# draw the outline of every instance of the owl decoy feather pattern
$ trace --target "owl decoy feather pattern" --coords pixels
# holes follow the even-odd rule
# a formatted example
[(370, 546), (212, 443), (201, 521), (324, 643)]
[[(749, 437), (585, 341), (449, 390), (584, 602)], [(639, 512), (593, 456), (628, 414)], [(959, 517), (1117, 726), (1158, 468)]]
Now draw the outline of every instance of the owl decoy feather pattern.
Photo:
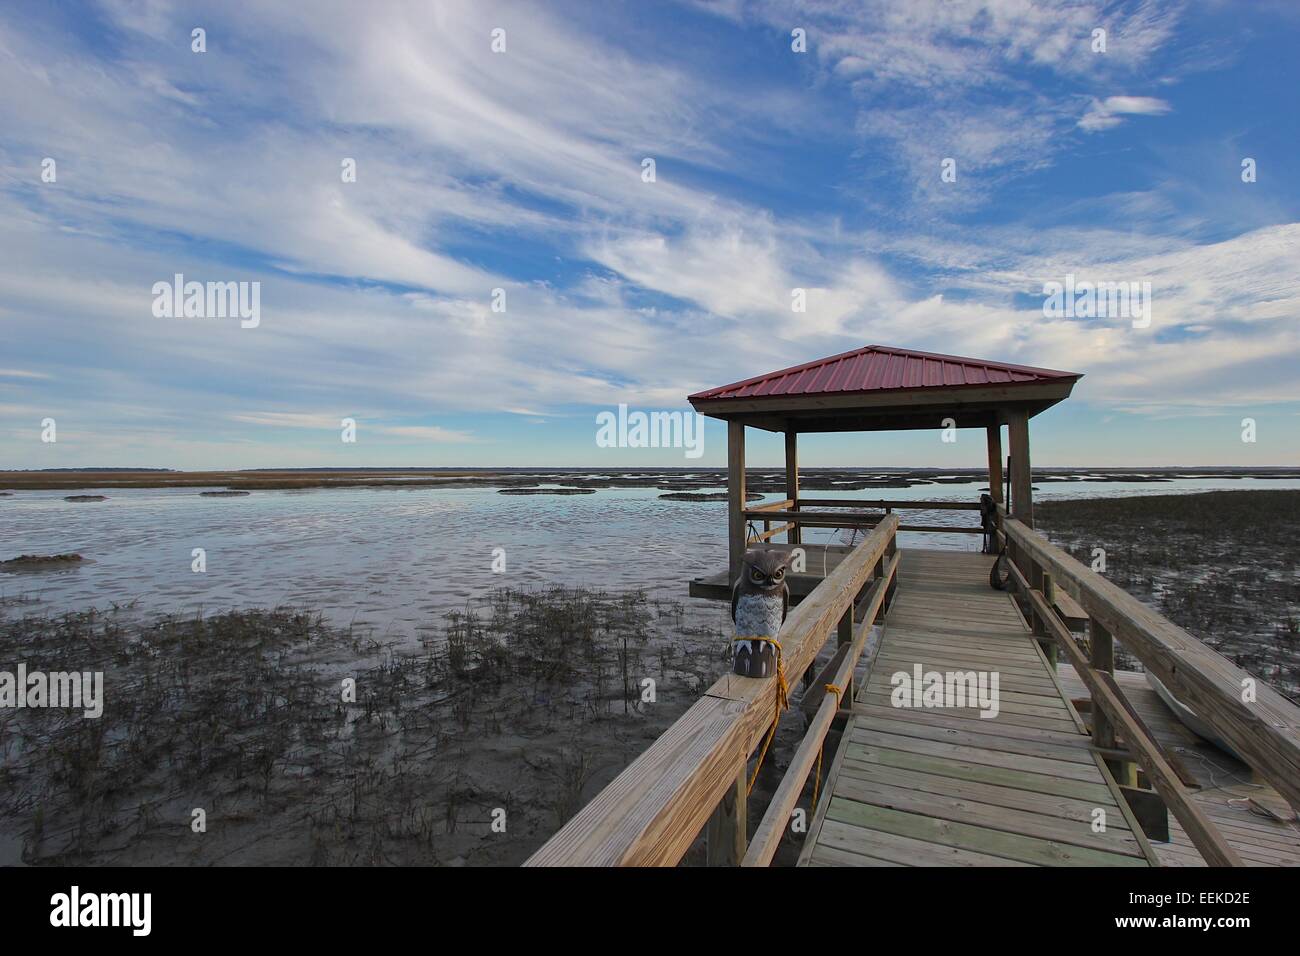
[(791, 557), (789, 552), (770, 548), (753, 548), (744, 553), (739, 577), (733, 585), (731, 604), (735, 640), (733, 644), (733, 672), (741, 676), (770, 677), (776, 673), (776, 655), (774, 646), (763, 641), (743, 639), (750, 636), (776, 639), (788, 612), (789, 602), (789, 589), (786, 577)]

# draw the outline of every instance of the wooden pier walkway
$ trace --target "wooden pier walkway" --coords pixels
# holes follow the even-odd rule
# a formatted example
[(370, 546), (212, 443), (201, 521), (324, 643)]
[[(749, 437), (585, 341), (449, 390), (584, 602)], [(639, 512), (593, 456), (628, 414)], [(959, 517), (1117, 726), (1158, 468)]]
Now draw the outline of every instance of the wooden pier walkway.
[[(694, 409), (727, 424), (727, 567), (690, 581), (691, 596), (727, 601), (752, 549), (780, 547), (789, 553), (790, 610), (776, 637), (785, 680), (722, 672), (681, 717), (528, 859), (527, 866), (676, 865), (701, 845), (707, 865), (764, 867), (796, 857), (805, 865), (1103, 865), (1121, 866), (1287, 864), (1295, 858), (1300, 802), (1300, 707), (1034, 530), (1029, 421), (1069, 395), (1081, 374), (881, 346), (868, 346), (690, 395)], [(988, 491), (977, 500), (842, 497), (837, 492), (883, 484), (824, 482), (834, 498), (800, 491), (799, 435), (954, 428), (985, 431)], [(1250, 779), (1198, 781), (1185, 764), (1203, 755), (1160, 734), (1169, 721), (1148, 709), (1115, 662), (1122, 647), (1238, 756)], [(784, 435), (785, 477), (781, 499), (752, 505), (745, 459), (748, 428)], [(927, 673), (953, 675), (949, 690), (986, 678), (982, 701), (925, 700), (906, 706), (892, 698), (899, 671), (925, 686)], [(802, 738), (788, 759), (768, 757), (768, 743), (797, 716), (785, 710), (787, 681), (805, 677)], [(987, 552), (899, 549), (898, 532), (979, 535)], [(768, 773), (783, 761), (781, 780), (761, 808), (754, 785), (766, 756)], [(861, 531), (850, 546), (803, 540), (808, 529)], [(1006, 591), (989, 586), (994, 553)], [(979, 515), (978, 524), (955, 525), (953, 511)], [(809, 790), (819, 795), (808, 821)], [(996, 715), (990, 694), (997, 675)]]
[[(819, 806), (800, 857), (800, 865), (900, 865), (999, 866), (1045, 865), (1146, 866), (1156, 861), (1083, 724), (1009, 594), (989, 588), (990, 557), (975, 553), (901, 549), (898, 594), (886, 617), (867, 680), (857, 694)], [(965, 708), (897, 707), (891, 703), (892, 675), (902, 672), (911, 678), (917, 665), (924, 671), (998, 674), (997, 715), (983, 718), (975, 701)], [(1104, 830), (1093, 824), (1104, 814)]]

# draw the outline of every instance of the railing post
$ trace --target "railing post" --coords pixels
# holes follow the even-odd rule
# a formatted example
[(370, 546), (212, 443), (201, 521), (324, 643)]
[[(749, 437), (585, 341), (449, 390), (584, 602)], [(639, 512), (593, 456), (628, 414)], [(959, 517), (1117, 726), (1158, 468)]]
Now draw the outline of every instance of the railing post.
[[(797, 445), (797, 433), (788, 424), (785, 434), (785, 464), (786, 468), (785, 497), (790, 501), (789, 510), (796, 513), (800, 510), (799, 495), (799, 475)], [(787, 532), (787, 544), (798, 545), (802, 543), (801, 529), (795, 522)]]
[(747, 792), (746, 765), (742, 762), (738, 775), (729, 787), (706, 825), (706, 862), (708, 866), (739, 866), (747, 850)]
[[(1033, 567), (1039, 579), (1039, 585), (1035, 588), (1042, 593), (1049, 609), (1055, 606), (1054, 592), (1055, 588), (1051, 575), (1041, 571), (1035, 563)], [(1053, 669), (1057, 670), (1058, 660), (1058, 649), (1054, 641), (1039, 641), (1040, 645)], [(1048, 632), (1046, 622), (1042, 621), (1035, 615), (1034, 633), (1040, 635), (1047, 636)]]
[(741, 568), (747, 543), (746, 520), (744, 514), (746, 507), (745, 444), (745, 426), (742, 422), (728, 421), (728, 494), (729, 584), (735, 582)]
[(987, 440), (989, 483), (989, 494), (995, 503), (1004, 504), (1002, 486), (1003, 482), (1001, 436), (1001, 425), (987, 426)]
[[(1107, 628), (1094, 618), (1089, 617), (1090, 665), (1094, 671), (1114, 675), (1114, 645), (1113, 636)], [(1108, 716), (1100, 708), (1094, 707), (1092, 714), (1092, 730), (1094, 747), (1106, 750), (1118, 750), (1118, 743), (1113, 725)], [(1106, 763), (1118, 782), (1126, 786), (1136, 786), (1136, 764), (1131, 761), (1116, 760), (1107, 758)]]

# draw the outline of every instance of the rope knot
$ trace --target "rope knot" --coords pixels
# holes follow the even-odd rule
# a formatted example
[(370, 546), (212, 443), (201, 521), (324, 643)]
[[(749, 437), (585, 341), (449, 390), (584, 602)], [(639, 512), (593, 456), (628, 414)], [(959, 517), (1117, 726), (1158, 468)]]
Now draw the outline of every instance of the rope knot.
[(788, 708), (788, 684), (786, 678), (781, 643), (774, 638), (766, 635), (748, 635), (734, 637), (733, 642), (743, 640), (771, 644), (775, 650), (777, 688), (773, 720), (761, 750), (747, 789), (747, 795), (752, 792), (765, 757), (774, 738), (782, 712)]

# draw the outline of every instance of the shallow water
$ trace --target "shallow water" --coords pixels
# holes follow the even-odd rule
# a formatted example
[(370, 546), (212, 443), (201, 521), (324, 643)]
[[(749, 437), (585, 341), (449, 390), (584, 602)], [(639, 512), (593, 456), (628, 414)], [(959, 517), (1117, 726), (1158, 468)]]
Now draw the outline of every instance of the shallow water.
[[(290, 604), (318, 610), (334, 623), (370, 626), (379, 633), (402, 638), (440, 629), (445, 614), (497, 587), (590, 586), (612, 590), (643, 587), (652, 599), (686, 601), (689, 578), (722, 570), (726, 561), (726, 503), (665, 501), (656, 488), (601, 489), (585, 496), (502, 496), (493, 488), (262, 490), (245, 497), (199, 497), (199, 489), (86, 489), (77, 493), (108, 495), (105, 502), (67, 502), (62, 491), (17, 492), (0, 500), (0, 560), (24, 554), (79, 553), (88, 560), (68, 570), (0, 575), (0, 598), (39, 597), (35, 610), (60, 611), (135, 601), (141, 611), (191, 612)], [(1035, 499), (1180, 493), (1226, 489), (1297, 489), (1300, 479), (1186, 479), (1152, 482), (1042, 482)], [(812, 498), (977, 501), (981, 482), (853, 491), (805, 491)], [(979, 550), (980, 536), (903, 533), (900, 545)], [(974, 527), (975, 512), (905, 512), (905, 522)], [(843, 540), (834, 530), (808, 529), (805, 541)], [(506, 573), (493, 573), (493, 548), (505, 548)], [(206, 573), (191, 570), (194, 548), (206, 550)]]

